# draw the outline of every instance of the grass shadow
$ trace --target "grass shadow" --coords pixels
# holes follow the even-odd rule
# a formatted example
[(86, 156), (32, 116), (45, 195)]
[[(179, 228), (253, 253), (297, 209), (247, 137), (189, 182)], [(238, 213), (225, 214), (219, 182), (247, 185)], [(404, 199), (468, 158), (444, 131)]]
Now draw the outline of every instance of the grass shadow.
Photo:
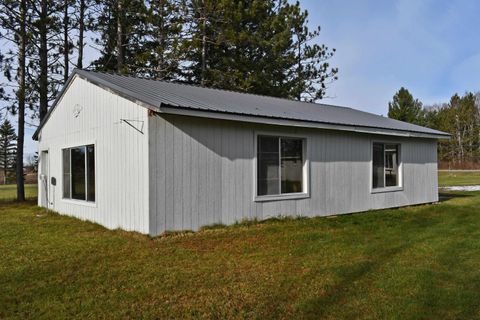
[(36, 206), (37, 204), (37, 199), (29, 198), (22, 202), (19, 202), (15, 199), (0, 199), (0, 206), (12, 206), (21, 205)]
[(376, 255), (374, 259), (353, 264), (340, 265), (336, 267), (336, 274), (340, 279), (334, 284), (328, 287), (322, 296), (311, 298), (301, 303), (298, 307), (298, 311), (303, 319), (312, 319), (327, 318), (330, 310), (337, 305), (343, 304), (348, 297), (356, 290), (354, 284), (358, 281), (365, 278), (369, 274), (376, 272), (383, 266), (389, 262), (397, 256), (413, 246), (413, 243), (404, 243), (384, 250)]
[(453, 199), (458, 198), (462, 198), (471, 197), (475, 195), (465, 193), (451, 192), (440, 192), (439, 194), (439, 198), (438, 202), (442, 203), (443, 202)]

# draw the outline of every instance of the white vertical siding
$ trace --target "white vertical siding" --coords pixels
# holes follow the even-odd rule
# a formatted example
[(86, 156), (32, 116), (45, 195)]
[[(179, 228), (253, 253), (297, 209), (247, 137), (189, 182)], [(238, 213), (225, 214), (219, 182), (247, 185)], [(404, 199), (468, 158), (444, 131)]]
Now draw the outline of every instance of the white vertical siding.
[[(176, 116), (157, 116), (149, 118), (150, 142), (150, 196), (151, 234), (159, 234), (166, 230), (197, 229), (203, 226), (218, 223), (230, 224), (245, 219), (261, 219), (281, 215), (315, 216), (337, 214), (437, 201), (436, 140), (399, 138), (320, 130), (270, 126), (228, 121)], [(254, 202), (254, 140), (256, 131), (279, 132), (304, 135), (308, 140), (307, 150), (310, 163), (309, 177), (310, 197), (305, 199), (262, 202)], [(389, 141), (401, 143), (401, 154), (403, 165), (403, 191), (381, 193), (371, 193), (371, 141)]]
[[(50, 175), (57, 178), (57, 186), (51, 186), (50, 202), (52, 210), (99, 223), (109, 228), (119, 228), (157, 235), (167, 230), (198, 229), (203, 226), (218, 223), (230, 224), (245, 219), (264, 219), (278, 215), (313, 216), (337, 214), (437, 201), (436, 141), (432, 139), (399, 138), (313, 129), (263, 125), (229, 121), (167, 115), (150, 117), (146, 109), (130, 101), (79, 78), (75, 78), (40, 133), (40, 151), (48, 149)], [(310, 197), (304, 199), (254, 202), (254, 183), (255, 135), (256, 131), (300, 135), (307, 138), (307, 156), (309, 160), (309, 185)], [(96, 202), (92, 205), (62, 199), (62, 148), (78, 146), (95, 143)], [(378, 140), (400, 143), (403, 166), (403, 191), (371, 194), (371, 143)], [(143, 126), (143, 134), (124, 123), (120, 119), (136, 120), (133, 125)], [(77, 104), (82, 107), (79, 117), (74, 117), (73, 111)], [(43, 196), (40, 188), (39, 200)]]
[[(96, 222), (110, 228), (120, 228), (149, 234), (148, 149), (148, 111), (136, 104), (77, 77), (73, 81), (42, 130), (39, 140), (39, 150), (49, 150), (50, 175), (56, 177), (57, 185), (52, 188), (51, 208), (57, 212)], [(95, 160), (96, 200), (94, 205), (63, 200), (62, 195), (63, 178), (62, 171), (62, 148), (78, 146), (95, 143)], [(143, 121), (143, 134), (122, 122), (121, 119), (137, 120), (131, 124), (141, 126)], [(73, 110), (78, 103), (82, 109), (78, 117), (74, 117)]]

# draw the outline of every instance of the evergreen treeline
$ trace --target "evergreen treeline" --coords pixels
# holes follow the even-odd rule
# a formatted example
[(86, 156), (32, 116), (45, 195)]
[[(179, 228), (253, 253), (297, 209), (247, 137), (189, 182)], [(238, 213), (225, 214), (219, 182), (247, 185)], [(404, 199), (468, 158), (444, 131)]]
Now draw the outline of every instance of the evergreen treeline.
[(325, 95), (327, 82), (336, 79), (337, 69), (331, 67), (327, 61), (335, 51), (313, 42), (319, 35), (320, 29), (308, 30), (308, 12), (301, 10), (299, 2), (292, 4), (285, 0), (134, 0), (130, 1), (108, 0), (96, 4), (95, 22), (91, 25), (97, 35), (95, 42), (101, 50), (101, 57), (94, 62), (94, 67), (99, 70), (138, 75), (148, 78), (179, 81), (211, 87), (297, 99), (312, 100), (320, 99)]
[(455, 93), (448, 102), (424, 107), (418, 99), (414, 99), (407, 89), (402, 87), (394, 96), (389, 105), (388, 117), (437, 129), (451, 134), (451, 139), (439, 141), (438, 154), (439, 161), (457, 168), (478, 167), (480, 164), (480, 93), (474, 93), (468, 92), (461, 96)]
[[(329, 83), (337, 78), (338, 69), (330, 66), (328, 61), (336, 51), (316, 42), (321, 28), (308, 29), (308, 12), (301, 9), (299, 3), (291, 3), (285, 0), (0, 0), (0, 38), (9, 44), (0, 49), (0, 66), (7, 83), (0, 85), (1, 117), (7, 112), (17, 116), (17, 200), (24, 201), (23, 176), (23, 150), (26, 124), (43, 120), (60, 87), (66, 82), (73, 68), (86, 68), (156, 79), (189, 83), (218, 88), (310, 101), (324, 98)], [(99, 58), (89, 65), (85, 65), (85, 49), (87, 45), (99, 51)]]

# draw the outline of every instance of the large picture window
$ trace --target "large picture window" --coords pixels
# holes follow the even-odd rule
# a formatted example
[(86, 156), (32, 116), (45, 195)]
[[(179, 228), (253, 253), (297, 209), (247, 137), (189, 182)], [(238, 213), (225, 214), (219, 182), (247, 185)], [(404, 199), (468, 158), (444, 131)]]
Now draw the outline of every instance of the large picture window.
[(85, 145), (87, 146), (82, 146), (64, 149), (62, 157), (63, 161), (63, 198), (68, 199), (81, 200), (93, 202), (95, 201), (95, 150), (94, 145)]
[(296, 138), (289, 138), (270, 136), (259, 136), (257, 138), (257, 195), (259, 196), (304, 193), (304, 143), (304, 139)]
[(375, 189), (389, 187), (396, 187), (400, 185), (399, 172), (400, 163), (399, 152), (400, 146), (398, 144), (373, 143), (373, 188)]

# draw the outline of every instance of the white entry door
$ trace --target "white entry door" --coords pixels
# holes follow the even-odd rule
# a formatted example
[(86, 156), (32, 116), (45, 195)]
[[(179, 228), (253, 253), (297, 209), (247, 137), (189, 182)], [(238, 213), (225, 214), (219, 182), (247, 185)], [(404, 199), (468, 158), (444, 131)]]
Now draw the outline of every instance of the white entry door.
[(40, 204), (42, 207), (49, 208), (49, 162), (48, 151), (41, 151), (40, 165), (39, 188)]

